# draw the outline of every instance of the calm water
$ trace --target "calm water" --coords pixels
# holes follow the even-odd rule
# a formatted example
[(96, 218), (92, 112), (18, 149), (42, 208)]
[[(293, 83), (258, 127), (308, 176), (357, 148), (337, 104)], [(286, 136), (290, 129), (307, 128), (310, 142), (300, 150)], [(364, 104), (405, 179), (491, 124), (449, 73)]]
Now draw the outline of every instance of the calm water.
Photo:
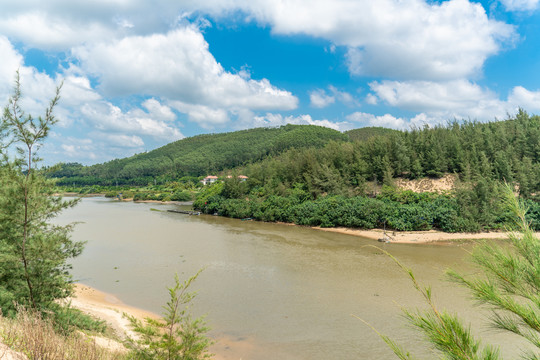
[(424, 348), (416, 332), (406, 326), (400, 312), (400, 305), (410, 308), (423, 307), (421, 299), (403, 273), (392, 260), (370, 245), (384, 248), (414, 270), (421, 282), (432, 285), (437, 303), (442, 307), (456, 311), (483, 331), (481, 336), (503, 346), (503, 355), (516, 354), (520, 345), (488, 330), (483, 320), (487, 313), (472, 307), (465, 291), (455, 285), (442, 280), (443, 269), (453, 267), (468, 273), (472, 271), (465, 261), (467, 256), (463, 246), (381, 244), (375, 241), (300, 227), (238, 220), (209, 216), (193, 216), (153, 211), (178, 208), (174, 205), (121, 203), (102, 198), (88, 198), (59, 217), (59, 223), (81, 221), (74, 232), (73, 239), (88, 241), (84, 253), (73, 262), (73, 274), (77, 280), (101, 290), (115, 295), (128, 304), (159, 313), (167, 298), (166, 286), (172, 284), (175, 272), (185, 278), (204, 268), (193, 289), (198, 291), (194, 310), (197, 315), (206, 314), (214, 337), (248, 343), (251, 349), (242, 356), (243, 360), (292, 359), (393, 359), (392, 354), (374, 332), (354, 316), (360, 317), (425, 359), (434, 358)]

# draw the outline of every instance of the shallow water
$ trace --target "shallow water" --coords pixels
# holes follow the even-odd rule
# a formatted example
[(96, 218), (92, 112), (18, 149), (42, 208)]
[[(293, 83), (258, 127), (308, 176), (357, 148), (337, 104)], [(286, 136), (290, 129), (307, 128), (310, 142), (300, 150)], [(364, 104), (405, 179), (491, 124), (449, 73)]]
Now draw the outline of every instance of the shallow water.
[[(481, 330), (487, 330), (484, 320), (487, 314), (472, 306), (464, 289), (442, 280), (444, 268), (453, 267), (467, 273), (472, 271), (466, 261), (469, 245), (461, 246), (381, 244), (372, 240), (295, 226), (244, 221), (211, 216), (191, 216), (152, 210), (174, 209), (179, 206), (111, 201), (103, 198), (86, 198), (76, 207), (62, 214), (57, 222), (64, 223), (82, 221), (73, 232), (73, 239), (87, 241), (84, 253), (73, 261), (73, 276), (81, 282), (117, 296), (128, 304), (159, 313), (167, 298), (166, 286), (172, 284), (175, 272), (185, 278), (205, 268), (192, 289), (199, 290), (194, 310), (197, 315), (206, 314), (213, 336), (251, 344), (250, 352), (243, 355), (242, 359), (393, 359), (393, 355), (375, 333), (355, 316), (359, 317), (406, 346), (410, 351), (427, 359), (434, 358), (424, 347), (416, 331), (408, 327), (400, 315), (400, 305), (412, 308), (424, 306), (420, 297), (404, 274), (393, 261), (378, 249), (383, 248), (413, 269), (421, 282), (432, 285), (436, 300), (440, 306), (459, 313)], [(503, 344), (503, 355), (516, 354), (521, 343), (491, 332), (481, 332), (482, 336), (495, 344)]]

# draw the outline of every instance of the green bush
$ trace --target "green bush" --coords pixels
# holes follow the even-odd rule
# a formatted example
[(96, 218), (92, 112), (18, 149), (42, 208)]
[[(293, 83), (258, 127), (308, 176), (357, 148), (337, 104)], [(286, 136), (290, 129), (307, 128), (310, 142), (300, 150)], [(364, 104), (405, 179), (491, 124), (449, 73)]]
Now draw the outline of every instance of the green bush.
[(192, 194), (188, 191), (184, 190), (182, 191), (178, 191), (174, 193), (170, 196), (170, 200), (173, 201), (189, 201), (193, 200)]

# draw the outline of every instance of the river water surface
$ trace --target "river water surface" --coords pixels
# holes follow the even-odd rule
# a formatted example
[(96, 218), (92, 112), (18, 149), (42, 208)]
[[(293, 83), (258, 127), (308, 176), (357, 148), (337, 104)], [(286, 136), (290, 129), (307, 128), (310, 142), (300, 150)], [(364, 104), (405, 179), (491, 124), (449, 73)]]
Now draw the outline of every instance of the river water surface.
[(204, 215), (193, 216), (164, 212), (179, 206), (112, 201), (102, 198), (84, 198), (82, 202), (59, 217), (59, 223), (79, 222), (72, 236), (76, 240), (88, 241), (83, 254), (73, 261), (73, 275), (78, 281), (115, 295), (125, 303), (158, 313), (167, 300), (166, 286), (172, 285), (175, 273), (184, 279), (205, 268), (192, 288), (198, 291), (194, 309), (196, 315), (205, 314), (213, 337), (224, 340), (214, 350), (225, 357), (247, 360), (294, 359), (310, 360), (347, 359), (391, 359), (395, 358), (373, 330), (355, 317), (360, 317), (422, 358), (435, 358), (425, 348), (417, 332), (407, 326), (401, 315), (400, 305), (408, 308), (425, 307), (405, 275), (392, 260), (378, 249), (388, 251), (414, 270), (420, 282), (432, 285), (436, 301), (441, 307), (457, 312), (479, 329), (482, 337), (503, 347), (503, 355), (518, 354), (520, 343), (489, 331), (484, 320), (488, 313), (472, 307), (465, 290), (443, 279), (444, 268), (453, 267), (467, 274), (473, 271), (466, 261), (471, 245), (419, 245), (381, 244), (376, 241), (301, 227), (239, 220)]

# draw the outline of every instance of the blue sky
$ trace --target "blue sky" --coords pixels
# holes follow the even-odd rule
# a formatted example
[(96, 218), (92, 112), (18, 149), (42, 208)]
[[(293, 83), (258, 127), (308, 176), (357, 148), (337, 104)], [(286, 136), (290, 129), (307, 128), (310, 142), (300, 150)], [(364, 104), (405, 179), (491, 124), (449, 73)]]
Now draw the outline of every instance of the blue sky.
[(382, 126), (400, 129), (444, 123), (455, 118), (491, 121), (513, 115), (520, 106), (534, 115), (540, 112), (540, 0), (438, 1), (410, 0), (156, 0), (98, 0), (90, 2), (61, 0), (0, 2), (0, 99), (5, 104), (11, 92), (15, 71), (20, 69), (25, 109), (35, 115), (41, 114), (57, 85), (63, 82), (62, 98), (55, 112), (59, 121), (40, 153), (47, 163), (65, 162), (98, 163), (152, 149), (182, 138), (199, 134), (287, 124), (317, 124), (342, 131), (367, 126)]

